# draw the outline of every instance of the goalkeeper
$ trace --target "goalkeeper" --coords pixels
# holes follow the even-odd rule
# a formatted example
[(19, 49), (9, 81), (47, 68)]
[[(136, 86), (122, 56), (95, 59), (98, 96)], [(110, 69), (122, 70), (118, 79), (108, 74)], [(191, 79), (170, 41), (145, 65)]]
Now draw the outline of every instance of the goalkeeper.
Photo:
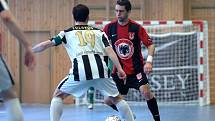
[[(129, 89), (130, 88), (134, 88), (140, 91), (147, 101), (147, 103), (148, 107), (152, 114), (155, 121), (160, 121), (160, 119), (158, 107), (156, 99), (152, 92), (151, 92), (146, 74), (149, 74), (152, 70), (152, 60), (155, 48), (153, 43), (151, 40), (143, 27), (132, 20), (128, 18), (129, 15), (131, 11), (131, 5), (129, 0), (117, 0), (117, 2), (115, 6), (115, 11), (116, 19), (111, 22), (108, 24), (103, 28), (104, 32), (106, 33), (111, 41), (114, 51), (116, 52), (121, 64), (121, 65), (127, 76), (126, 83), (117, 76), (117, 71), (115, 67), (113, 68), (112, 75), (113, 80), (116, 82), (118, 90), (122, 95), (126, 95), (128, 93)], [(141, 53), (141, 46), (142, 42), (148, 49), (148, 55), (147, 59), (145, 63), (142, 61), (144, 61), (143, 57)], [(108, 99), (110, 98), (106, 98), (105, 103), (109, 105), (114, 109), (117, 110), (117, 107)]]

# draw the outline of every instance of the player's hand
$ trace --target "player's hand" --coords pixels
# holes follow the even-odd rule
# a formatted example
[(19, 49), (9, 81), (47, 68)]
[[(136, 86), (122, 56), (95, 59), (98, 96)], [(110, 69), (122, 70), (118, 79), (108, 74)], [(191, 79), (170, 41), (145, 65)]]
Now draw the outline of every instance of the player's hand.
[(152, 71), (152, 63), (150, 62), (146, 62), (144, 66), (144, 70), (145, 74), (150, 74)]
[(25, 50), (24, 63), (28, 68), (29, 70), (33, 70), (36, 64), (34, 55), (32, 51), (31, 47), (27, 47)]
[(126, 84), (126, 73), (122, 70), (124, 69), (118, 69), (118, 72), (117, 72), (119, 79), (120, 79), (124, 80), (124, 84)]

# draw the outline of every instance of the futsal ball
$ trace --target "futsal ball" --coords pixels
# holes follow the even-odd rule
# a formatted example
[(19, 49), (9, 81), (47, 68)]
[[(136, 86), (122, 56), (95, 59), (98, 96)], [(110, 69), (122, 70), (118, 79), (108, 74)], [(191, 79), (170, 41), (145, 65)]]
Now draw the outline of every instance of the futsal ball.
[(113, 116), (109, 116), (104, 120), (107, 121), (121, 121), (119, 117), (114, 115)]

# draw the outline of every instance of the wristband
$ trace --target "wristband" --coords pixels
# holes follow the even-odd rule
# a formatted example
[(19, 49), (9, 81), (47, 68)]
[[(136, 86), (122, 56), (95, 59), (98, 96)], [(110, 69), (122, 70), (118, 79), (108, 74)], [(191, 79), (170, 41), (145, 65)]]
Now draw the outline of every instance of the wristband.
[(153, 57), (150, 55), (148, 55), (146, 62), (148, 62), (152, 63)]

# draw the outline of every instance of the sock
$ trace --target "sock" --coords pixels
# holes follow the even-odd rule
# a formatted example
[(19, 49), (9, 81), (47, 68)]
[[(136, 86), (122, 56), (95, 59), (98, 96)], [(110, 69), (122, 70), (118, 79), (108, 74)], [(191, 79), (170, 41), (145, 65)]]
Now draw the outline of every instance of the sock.
[(155, 121), (160, 121), (160, 117), (157, 103), (156, 99), (153, 97), (153, 98), (147, 101), (147, 103), (148, 107), (152, 114)]
[(126, 101), (122, 100), (116, 104), (116, 106), (119, 111), (121, 117), (126, 121), (134, 121), (133, 113), (132, 112), (129, 106)]
[(20, 104), (19, 99), (17, 98), (13, 99), (12, 99), (5, 101), (5, 106), (6, 108), (9, 121), (24, 121), (23, 114)]
[(61, 116), (63, 112), (63, 100), (61, 98), (57, 97), (53, 97), (53, 98), (51, 102), (50, 111), (50, 121), (59, 121)]
[(109, 105), (111, 108), (118, 112), (118, 110), (115, 104)]

